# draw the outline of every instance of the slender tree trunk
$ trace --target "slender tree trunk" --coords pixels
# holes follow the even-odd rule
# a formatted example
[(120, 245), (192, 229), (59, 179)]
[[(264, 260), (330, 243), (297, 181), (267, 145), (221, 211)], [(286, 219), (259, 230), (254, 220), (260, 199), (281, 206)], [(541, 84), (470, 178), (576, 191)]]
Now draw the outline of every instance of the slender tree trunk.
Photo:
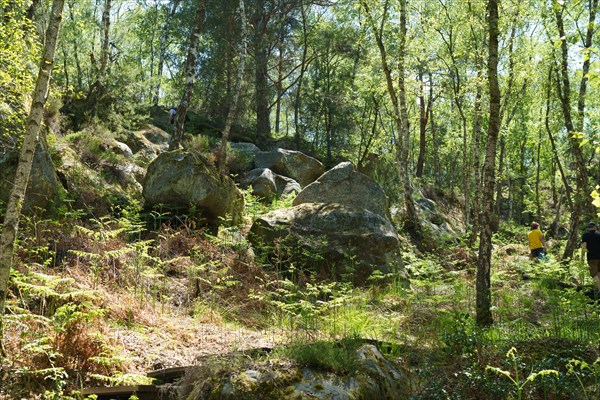
[(480, 153), (482, 112), (482, 84), (478, 83), (483, 81), (483, 68), (478, 68), (478, 74), (476, 94), (474, 104), (473, 129), (472, 143), (473, 171), (473, 183), (474, 191), (471, 221), (472, 221), (471, 231), (468, 242), (471, 247), (474, 244), (477, 238), (480, 229), (481, 207), (481, 196), (480, 194), (482, 185), (481, 178)]
[(493, 197), (495, 177), (495, 169), (496, 147), (501, 123), (500, 116), (500, 105), (501, 99), (498, 81), (498, 51), (499, 27), (498, 0), (488, 0), (488, 25), (489, 29), (488, 56), (488, 80), (490, 100), (489, 113), (488, 138), (486, 149), (486, 155), (483, 174), (483, 184), (481, 229), (476, 284), (476, 320), (479, 326), (490, 326), (493, 322), (491, 307), (491, 291), (490, 278), (492, 247), (492, 231)]
[(240, 0), (239, 5), (239, 11), (241, 22), (241, 49), (237, 75), (231, 107), (230, 105), (225, 126), (222, 135), (219, 153), (219, 170), (221, 174), (225, 174), (227, 162), (227, 144), (232, 124), (237, 113), (238, 105), (245, 67), (245, 63), (247, 48), (246, 18), (245, 13), (244, 0)]
[[(507, 89), (504, 97), (504, 101), (500, 109), (500, 125), (506, 116), (506, 126), (509, 126), (514, 114), (514, 108), (512, 113), (507, 112), (509, 102), (512, 97), (514, 82), (514, 72), (515, 68), (514, 53), (514, 39), (516, 35), (516, 28), (513, 22), (508, 45), (508, 78)], [(505, 135), (500, 135), (500, 149), (499, 164), (496, 185), (496, 195), (495, 212), (500, 215), (501, 207), (503, 188), (503, 179), (505, 163), (506, 147), (506, 140)], [(516, 97), (513, 101), (517, 102)]]
[(103, 34), (102, 45), (101, 50), (99, 71), (97, 81), (103, 83), (108, 67), (109, 62), (110, 44), (110, 13), (112, 5), (112, 0), (105, 0), (104, 4), (104, 8), (102, 16)]
[(302, 30), (303, 46), (301, 63), (295, 100), (294, 109), (294, 124), (295, 132), (294, 134), (296, 151), (301, 149), (301, 140), (303, 135), (299, 120), (299, 116), (301, 111), (302, 89), (303, 80), (307, 67), (308, 45), (308, 34), (306, 12), (303, 0), (300, 0), (300, 7), (302, 19)]
[(254, 37), (253, 44), (255, 63), (255, 88), (256, 126), (258, 138), (265, 139), (270, 135), (270, 111), (269, 107), (270, 103), (269, 97), (268, 74), (268, 47), (266, 41), (266, 33), (268, 20), (265, 14), (265, 0), (257, 0), (255, 5), (254, 22)]
[[(82, 81), (83, 77), (81, 65), (79, 58), (78, 40), (74, 35), (73, 40), (73, 52), (74, 52), (73, 56), (75, 60), (77, 73), (77, 89), (78, 91), (82, 90), (83, 86)], [(68, 5), (69, 17), (72, 24), (75, 25), (76, 23), (73, 11), (74, 6), (75, 8), (75, 1), (71, 1), (66, 4)]]
[[(425, 102), (424, 88), (424, 84), (423, 71), (421, 66), (418, 74), (419, 78), (419, 109), (420, 113), (419, 126), (419, 153), (417, 161), (416, 176), (419, 178), (423, 176), (424, 164), (425, 160), (426, 148), (426, 129), (428, 121), (428, 114)], [(429, 102), (431, 102), (431, 98), (430, 96)]]
[(565, 124), (569, 135), (570, 152), (575, 161), (576, 183), (576, 190), (570, 222), (569, 234), (563, 255), (563, 259), (568, 259), (572, 257), (579, 239), (579, 226), (581, 218), (591, 206), (587, 200), (590, 192), (585, 162), (577, 134), (583, 131), (584, 124), (585, 98), (587, 90), (588, 73), (590, 66), (590, 58), (589, 53), (592, 43), (598, 0), (589, 0), (589, 17), (584, 45), (584, 60), (582, 68), (582, 77), (579, 90), (577, 113), (578, 119), (575, 126), (571, 111), (570, 82), (568, 62), (569, 54), (562, 14), (564, 10), (565, 4), (554, 0), (553, 4), (558, 32), (561, 39), (561, 54), (560, 67), (561, 79), (558, 80), (559, 92)]
[(61, 48), (63, 56), (63, 71), (65, 79), (65, 95), (70, 89), (70, 82), (68, 70), (68, 64), (67, 62), (68, 58), (68, 54), (64, 42), (61, 43)]
[(439, 152), (439, 139), (437, 133), (437, 127), (435, 122), (434, 115), (433, 106), (429, 111), (429, 118), (431, 130), (432, 144), (432, 150), (433, 170), (435, 183), (437, 187), (441, 187), (442, 182), (440, 157)]
[(498, 164), (497, 179), (495, 183), (495, 189), (496, 193), (495, 198), (495, 202), (493, 207), (495, 214), (500, 215), (503, 196), (503, 181), (502, 183), (504, 173), (505, 163), (505, 154), (506, 144), (504, 135), (500, 135), (499, 139), (499, 143), (500, 151)]
[(199, 51), (199, 45), (203, 24), (205, 13), (205, 0), (199, 0), (197, 7), (196, 14), (191, 36), (184, 72), (185, 81), (183, 94), (177, 109), (174, 127), (174, 131), (169, 146), (169, 151), (178, 149), (183, 138), (185, 120), (193, 92), (196, 72), (196, 61)]
[(558, 151), (552, 131), (550, 124), (550, 105), (552, 74), (552, 69), (549, 70), (546, 104), (545, 113), (545, 128), (550, 140), (553, 153), (553, 157), (560, 173), (561, 178), (566, 192), (567, 200), (569, 207), (572, 213), (574, 206), (572, 198), (572, 190), (565, 173), (560, 159)]
[(541, 223), (542, 219), (542, 215), (540, 197), (540, 191), (539, 189), (540, 183), (541, 161), (540, 156), (541, 152), (542, 134), (541, 128), (538, 133), (538, 140), (536, 152), (536, 169), (535, 192), (535, 199), (537, 219)]
[(3, 333), (3, 319), (14, 250), (14, 246), (18, 231), (20, 217), (35, 153), (36, 146), (39, 138), (45, 103), (47, 98), (49, 83), (53, 65), (61, 19), (65, 0), (53, 0), (51, 14), (46, 34), (45, 44), (36, 85), (33, 94), (33, 100), (26, 126), (26, 130), (20, 154), (19, 161), (5, 216), (0, 243), (0, 340)]
[(391, 71), (387, 59), (387, 54), (383, 40), (383, 25), (387, 16), (387, 8), (384, 12), (380, 28), (378, 29), (372, 16), (367, 1), (361, 1), (366, 13), (368, 22), (374, 34), (380, 53), (388, 91), (394, 110), (394, 118), (398, 134), (396, 148), (397, 167), (402, 186), (406, 212), (405, 229), (419, 242), (422, 234), (422, 230), (412, 192), (408, 171), (409, 122), (406, 101), (406, 92), (404, 82), (405, 76), (404, 57), (406, 42), (406, 0), (400, 0), (400, 35), (398, 67), (398, 96), (394, 87)]
[[(375, 96), (376, 95), (372, 95), (374, 111), (373, 109), (373, 122), (371, 127), (371, 131), (367, 140), (364, 139), (364, 135), (367, 133), (363, 133), (361, 139), (361, 148), (364, 141), (364, 150), (359, 152), (359, 157), (356, 165), (360, 167), (365, 167), (365, 163), (367, 159), (372, 144), (377, 134), (377, 129), (379, 122), (379, 117), (380, 113), (379, 106), (379, 102)], [(370, 115), (368, 119), (370, 120)]]
[(156, 107), (158, 105), (159, 101), (162, 77), (167, 48), (167, 41), (170, 31), (171, 23), (175, 15), (176, 11), (180, 4), (182, 0), (173, 0), (171, 3), (171, 8), (169, 13), (162, 27), (162, 31), (160, 39), (158, 64), (156, 78), (156, 86), (154, 90), (153, 103)]
[(278, 56), (277, 69), (278, 77), (276, 83), (277, 97), (276, 102), (275, 125), (275, 131), (278, 135), (280, 132), (281, 108), (282, 99), (284, 92), (283, 88), (284, 74), (284, 43), (285, 35), (284, 24), (282, 24), (278, 42)]

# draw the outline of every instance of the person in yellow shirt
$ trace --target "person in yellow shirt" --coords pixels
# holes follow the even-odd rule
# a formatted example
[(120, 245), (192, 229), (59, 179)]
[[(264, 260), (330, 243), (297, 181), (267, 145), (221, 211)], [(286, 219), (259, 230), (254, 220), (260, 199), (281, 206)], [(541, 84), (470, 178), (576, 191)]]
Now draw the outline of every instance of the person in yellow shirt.
[(529, 247), (531, 252), (531, 257), (539, 259), (545, 257), (545, 246), (543, 234), (539, 228), (539, 224), (536, 222), (532, 222), (531, 226), (532, 230), (528, 234)]

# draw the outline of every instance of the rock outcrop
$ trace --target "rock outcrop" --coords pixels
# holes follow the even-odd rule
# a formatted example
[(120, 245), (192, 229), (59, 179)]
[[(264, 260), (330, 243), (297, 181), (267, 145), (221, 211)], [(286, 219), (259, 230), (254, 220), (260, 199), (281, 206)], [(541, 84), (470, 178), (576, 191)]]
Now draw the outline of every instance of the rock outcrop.
[(380, 185), (365, 175), (356, 171), (351, 162), (344, 162), (339, 164), (319, 177), (316, 181), (305, 187), (295, 198), (293, 204), (298, 205), (306, 203), (337, 203), (352, 207), (361, 208), (365, 209), (389, 219), (390, 217), (387, 197)]
[(297, 264), (315, 270), (321, 278), (334, 277), (350, 274), (356, 284), (364, 284), (375, 269), (387, 274), (401, 267), (394, 262), (400, 259), (397, 253), (400, 249), (399, 240), (395, 229), (387, 218), (365, 209), (332, 203), (305, 203), (291, 208), (275, 210), (258, 218), (252, 226), (250, 239), (258, 251), (272, 251), (273, 243), (278, 243), (279, 257), (289, 257)]
[(261, 151), (255, 144), (251, 143), (239, 142), (241, 143), (230, 142), (229, 145), (230, 150), (231, 150), (227, 159), (227, 164), (231, 173), (244, 173), (253, 169), (254, 157)]
[(162, 205), (168, 208), (190, 211), (194, 208), (210, 225), (219, 224), (222, 217), (229, 216), (234, 224), (241, 221), (244, 204), (243, 195), (229, 177), (220, 175), (214, 166), (201, 156), (190, 152), (180, 151), (173, 151), (160, 154), (149, 166), (143, 182), (143, 196), (147, 206), (157, 206)]
[(324, 167), (321, 162), (303, 153), (296, 151), (281, 149), (264, 152), (259, 152), (255, 155), (254, 162), (255, 168), (267, 168), (278, 174), (294, 179), (303, 187), (315, 181), (324, 171)]
[[(26, 212), (32, 211), (34, 208), (47, 209), (51, 202), (57, 198), (59, 186), (52, 159), (45, 146), (38, 142), (36, 149), (26, 195), (23, 211)], [(0, 154), (0, 200), (6, 203), (9, 198), (17, 168), (19, 156), (18, 151), (9, 151)]]
[(159, 154), (168, 150), (169, 137), (168, 133), (152, 125), (148, 125), (135, 132), (130, 132), (121, 140), (132, 150), (130, 151), (143, 161), (148, 162), (152, 161)]
[(242, 182), (242, 186), (246, 188), (252, 186), (253, 191), (253, 195), (267, 199), (271, 199), (274, 197), (279, 197), (283, 195), (290, 195), (301, 191), (300, 185), (294, 180), (275, 173), (269, 169), (263, 168), (257, 168), (248, 172)]
[(254, 362), (239, 366), (237, 370), (224, 372), (220, 367), (221, 374), (217, 376), (208, 368), (200, 368), (190, 372), (187, 378), (188, 383), (182, 390), (185, 400), (202, 400), (205, 393), (210, 393), (210, 398), (216, 400), (231, 400), (235, 399), (256, 400), (279, 400), (283, 399), (306, 400), (312, 399), (361, 400), (399, 400), (408, 398), (410, 389), (408, 378), (400, 369), (386, 359), (374, 345), (366, 344), (356, 350), (357, 363), (356, 370), (351, 373), (325, 371), (312, 367), (303, 367), (289, 360), (276, 360), (265, 362)]

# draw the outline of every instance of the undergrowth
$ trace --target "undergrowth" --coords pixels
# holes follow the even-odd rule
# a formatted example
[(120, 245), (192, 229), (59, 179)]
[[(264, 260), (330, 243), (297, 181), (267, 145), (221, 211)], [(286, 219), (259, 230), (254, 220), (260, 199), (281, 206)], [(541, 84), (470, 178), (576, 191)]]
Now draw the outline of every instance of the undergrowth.
[[(147, 378), (137, 373), (133, 355), (124, 351), (111, 329), (142, 330), (163, 321), (187, 314), (197, 323), (250, 328), (276, 333), (286, 343), (277, 354), (303, 365), (346, 374), (354, 369), (356, 344), (368, 339), (406, 372), (415, 399), (502, 399), (506, 398), (555, 399), (570, 398), (599, 399), (600, 369), (600, 308), (597, 301), (587, 295), (591, 282), (582, 263), (558, 263), (552, 253), (546, 262), (532, 262), (510, 242), (510, 234), (505, 232), (493, 261), (492, 296), (495, 325), (482, 330), (474, 323), (474, 259), (472, 251), (459, 243), (441, 245), (437, 254), (423, 255), (408, 246), (402, 255), (404, 268), (410, 276), (410, 287), (398, 275), (375, 276), (366, 287), (355, 287), (350, 280), (320, 281), (315, 273), (282, 260), (257, 258), (246, 238), (248, 226), (235, 226), (208, 233), (193, 218), (164, 211), (145, 212), (134, 201), (103, 217), (84, 218), (85, 213), (65, 209), (53, 219), (35, 213), (24, 220), (10, 290), (5, 336), (8, 357), (2, 360), (3, 387), (0, 398), (26, 398), (41, 393), (46, 398), (65, 398), (80, 388), (93, 384), (144, 383)], [(283, 203), (265, 203), (246, 192), (249, 220), (279, 206)]]

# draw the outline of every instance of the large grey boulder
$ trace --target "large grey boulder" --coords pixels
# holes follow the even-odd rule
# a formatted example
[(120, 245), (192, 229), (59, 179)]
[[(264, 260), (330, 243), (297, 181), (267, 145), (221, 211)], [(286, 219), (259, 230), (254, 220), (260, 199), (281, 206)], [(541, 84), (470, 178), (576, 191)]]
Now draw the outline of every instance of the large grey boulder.
[(250, 239), (255, 245), (256, 250), (269, 252), (274, 243), (279, 243), (278, 249), (280, 257), (288, 257), (291, 263), (315, 270), (321, 278), (339, 277), (349, 273), (356, 284), (364, 284), (375, 269), (385, 273), (395, 272), (397, 268), (401, 268), (399, 255), (400, 245), (396, 231), (387, 218), (362, 208), (357, 208), (335, 203), (305, 203), (289, 208), (272, 211), (258, 218), (251, 227)]
[(281, 149), (264, 152), (258, 152), (254, 159), (255, 168), (268, 168), (278, 174), (294, 179), (303, 187), (315, 181), (324, 171), (324, 167), (321, 162), (303, 153), (296, 151)]
[[(356, 350), (356, 369), (351, 372), (326, 371), (313, 367), (302, 366), (290, 360), (280, 359), (258, 362), (247, 361), (243, 365), (228, 363), (219, 368), (214, 368), (215, 363), (188, 371), (181, 392), (186, 400), (201, 400), (210, 391), (210, 398), (216, 400), (279, 400), (283, 399), (306, 400), (314, 399), (329, 400), (397, 400), (408, 399), (410, 395), (410, 382), (402, 370), (386, 359), (374, 345), (365, 344)], [(215, 371), (220, 371), (216, 377)]]
[(338, 203), (357, 208), (363, 208), (389, 219), (390, 216), (387, 196), (381, 186), (370, 178), (363, 174), (355, 170), (351, 162), (344, 162), (339, 164), (319, 177), (316, 181), (305, 187), (296, 197), (293, 202), (294, 206), (306, 203)]
[(261, 151), (255, 144), (243, 142), (235, 143), (237, 142), (230, 142), (229, 145), (230, 152), (227, 159), (227, 164), (231, 173), (242, 173), (251, 170), (253, 165), (256, 154)]
[[(59, 187), (53, 162), (51, 157), (45, 146), (38, 142), (35, 153), (23, 209), (26, 212), (32, 211), (34, 208), (47, 209), (51, 202), (57, 198)], [(0, 149), (0, 201), (7, 202), (11, 192), (17, 168), (19, 157), (17, 150), (7, 149)]]
[(216, 168), (200, 155), (184, 151), (173, 151), (160, 154), (149, 166), (143, 182), (143, 190), (142, 194), (147, 205), (152, 206), (164, 205), (171, 208), (189, 210), (193, 208), (200, 212), (209, 224), (218, 224), (221, 217), (230, 216), (233, 224), (241, 222), (244, 204), (243, 195), (229, 177), (219, 174)]
[(252, 186), (253, 195), (261, 197), (266, 199), (270, 199), (284, 195), (289, 195), (300, 192), (301, 188), (297, 182), (290, 178), (279, 175), (266, 168), (257, 168), (248, 172), (242, 182), (242, 186), (246, 188)]

